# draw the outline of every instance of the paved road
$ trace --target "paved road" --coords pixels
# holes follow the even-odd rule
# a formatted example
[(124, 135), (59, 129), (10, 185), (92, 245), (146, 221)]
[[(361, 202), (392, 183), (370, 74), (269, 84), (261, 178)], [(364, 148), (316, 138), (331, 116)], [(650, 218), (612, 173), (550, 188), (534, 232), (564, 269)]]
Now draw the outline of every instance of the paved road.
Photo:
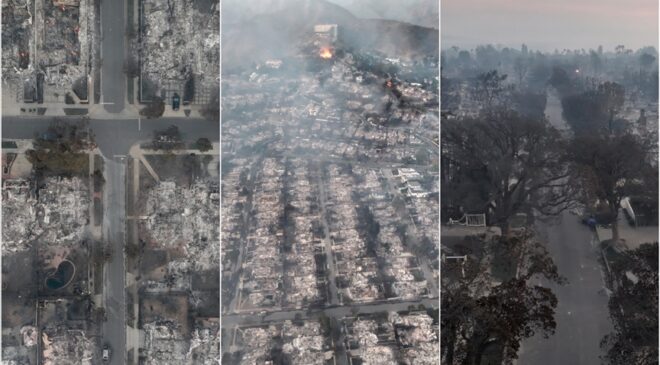
[(601, 364), (599, 357), (602, 353), (599, 346), (601, 339), (612, 330), (608, 308), (608, 298), (604, 290), (604, 284), (598, 259), (597, 245), (591, 232), (578, 222), (578, 218), (566, 212), (558, 225), (540, 224), (540, 235), (547, 235), (548, 249), (558, 267), (559, 273), (569, 280), (569, 284), (562, 286), (550, 285), (559, 299), (556, 316), (557, 326), (556, 332), (552, 337), (545, 339), (538, 335), (523, 343), (518, 364), (554, 365), (559, 364)]
[(418, 300), (386, 303), (376, 303), (360, 304), (335, 307), (320, 309), (309, 312), (305, 310), (290, 310), (270, 312), (265, 315), (257, 315), (249, 313), (224, 315), (222, 319), (222, 324), (223, 328), (231, 328), (235, 326), (240, 326), (255, 325), (270, 322), (278, 322), (296, 319), (296, 315), (303, 319), (319, 317), (321, 313), (325, 313), (328, 317), (341, 318), (353, 315), (354, 307), (358, 314), (376, 313), (388, 311), (406, 311), (411, 304), (416, 307), (421, 303), (427, 308), (439, 308), (439, 300), (436, 298)]
[(101, 0), (101, 29), (102, 35), (101, 54), (102, 60), (101, 81), (103, 102), (115, 104), (103, 105), (107, 111), (113, 113), (120, 113), (124, 108), (125, 102), (126, 78), (123, 71), (125, 47), (124, 43), (125, 31), (125, 1), (121, 0)]
[(113, 354), (110, 364), (125, 364), (126, 348), (125, 285), (125, 257), (124, 252), (125, 230), (125, 158), (106, 159), (104, 166), (104, 176), (106, 180), (104, 191), (104, 203), (105, 209), (103, 229), (104, 242), (112, 248), (113, 254), (111, 259), (104, 268), (104, 288), (103, 292), (107, 319), (103, 326), (103, 339), (109, 344)]
[[(99, 147), (106, 158), (111, 158), (115, 155), (124, 155), (128, 153), (130, 146), (139, 141), (152, 139), (154, 130), (162, 130), (171, 125), (176, 125), (186, 140), (193, 141), (201, 137), (205, 137), (212, 141), (219, 141), (219, 123), (207, 121), (202, 119), (162, 118), (150, 120), (140, 120), (140, 130), (138, 130), (138, 119), (118, 120), (91, 120), (90, 125), (95, 135)], [(2, 138), (14, 138), (31, 139), (38, 133), (44, 133), (52, 121), (52, 118), (36, 117), (3, 117), (2, 124)], [(80, 118), (60, 118), (74, 121)]]

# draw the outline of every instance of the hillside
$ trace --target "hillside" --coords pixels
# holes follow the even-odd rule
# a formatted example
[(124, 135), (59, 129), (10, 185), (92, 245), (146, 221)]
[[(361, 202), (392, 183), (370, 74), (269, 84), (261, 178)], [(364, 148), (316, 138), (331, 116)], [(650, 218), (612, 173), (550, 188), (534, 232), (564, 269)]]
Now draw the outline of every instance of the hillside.
[(359, 19), (342, 7), (323, 0), (304, 0), (271, 13), (258, 15), (249, 20), (232, 24), (223, 21), (222, 38), (223, 65), (229, 66), (257, 62), (273, 57), (284, 57), (294, 55), (299, 44), (310, 36), (314, 25), (327, 23), (338, 24), (343, 43), (352, 48), (375, 50), (392, 57), (413, 58), (428, 55), (438, 55), (438, 33), (436, 29), (422, 27), (396, 21), (375, 19)]

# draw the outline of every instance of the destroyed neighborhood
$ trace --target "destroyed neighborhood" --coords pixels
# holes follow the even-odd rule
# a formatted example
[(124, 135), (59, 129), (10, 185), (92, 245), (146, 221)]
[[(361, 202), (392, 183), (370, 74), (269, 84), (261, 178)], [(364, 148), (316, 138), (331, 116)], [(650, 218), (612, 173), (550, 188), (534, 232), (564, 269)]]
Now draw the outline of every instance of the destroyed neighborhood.
[(104, 0), (7, 0), (2, 5), (2, 362), (11, 365), (126, 364), (347, 364), (437, 364), (439, 360), (439, 85), (438, 29), (402, 22), (415, 18), (404, 14), (396, 19), (362, 19), (338, 5), (320, 0), (286, 1), (267, 9), (254, 1), (227, 3), (220, 42), (220, 1), (126, 0), (118, 5)]
[(122, 364), (218, 364), (220, 355), (220, 157), (219, 134), (220, 2), (216, 1), (127, 0), (123, 3), (94, 0), (11, 0), (2, 2), (2, 363), (15, 365)]
[[(438, 54), (416, 50), (414, 55), (368, 47), (358, 50), (350, 46), (350, 41), (363, 36), (333, 13), (336, 6), (319, 2), (310, 2), (299, 12), (286, 7), (287, 18), (278, 21), (292, 23), (300, 29), (288, 51), (263, 51), (267, 54), (248, 63), (226, 51), (223, 55), (222, 100), (222, 364), (435, 364), (439, 363), (438, 298), (439, 209), (438, 202)], [(254, 43), (259, 31), (244, 35), (250, 25), (238, 23), (229, 24), (222, 38), (224, 43)], [(264, 12), (262, 22), (278, 22), (277, 13)]]

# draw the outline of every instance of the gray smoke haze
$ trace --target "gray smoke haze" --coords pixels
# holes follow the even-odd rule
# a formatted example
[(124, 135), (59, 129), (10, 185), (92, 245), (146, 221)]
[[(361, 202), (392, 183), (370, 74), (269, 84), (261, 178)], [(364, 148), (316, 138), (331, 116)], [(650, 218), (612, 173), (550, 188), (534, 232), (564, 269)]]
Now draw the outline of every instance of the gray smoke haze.
[(505, 46), (518, 48), (523, 42), (534, 49), (549, 51), (556, 49), (591, 49), (601, 45), (607, 50), (612, 50), (618, 45), (624, 45), (628, 48), (638, 48), (646, 46), (655, 46), (658, 42), (658, 0), (652, 0), (526, 0), (443, 0), (441, 11), (441, 45), (443, 49), (455, 46), (463, 48), (471, 48), (481, 44), (499, 44)]
[[(410, 0), (406, 1), (396, 0), (329, 0), (329, 2), (334, 3), (346, 9), (358, 18), (371, 19), (381, 19), (394, 20), (437, 29), (439, 21), (439, 5), (437, 0)], [(224, 0), (223, 5), (223, 22), (230, 24), (247, 20), (256, 15), (271, 13), (284, 9), (288, 6), (298, 4), (301, 0)]]
[[(379, 51), (390, 57), (414, 58), (428, 56), (437, 56), (439, 31), (435, 28), (424, 27), (397, 20), (374, 18), (362, 18), (334, 2), (322, 0), (228, 0), (223, 2), (222, 46), (223, 66), (231, 67), (263, 61), (268, 58), (290, 57), (296, 54), (301, 43), (312, 34), (314, 24), (335, 24), (339, 26), (342, 45), (358, 49)], [(405, 14), (405, 7), (399, 7), (400, 14)]]
[(344, 7), (356, 16), (362, 18), (385, 19), (395, 20), (426, 27), (438, 29), (439, 3), (437, 0), (409, 0), (405, 1), (397, 0), (329, 0), (332, 2)]

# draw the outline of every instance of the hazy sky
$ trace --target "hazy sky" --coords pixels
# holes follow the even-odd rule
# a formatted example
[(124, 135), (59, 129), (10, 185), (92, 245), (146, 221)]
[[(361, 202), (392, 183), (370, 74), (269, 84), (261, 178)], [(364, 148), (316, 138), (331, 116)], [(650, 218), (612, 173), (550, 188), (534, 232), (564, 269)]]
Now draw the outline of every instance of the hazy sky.
[(471, 48), (480, 44), (490, 43), (519, 48), (525, 42), (530, 48), (551, 51), (555, 49), (597, 48), (601, 44), (607, 52), (620, 44), (635, 49), (644, 46), (658, 46), (658, 0), (441, 0), (441, 47), (446, 48), (456, 45), (465, 48)]

